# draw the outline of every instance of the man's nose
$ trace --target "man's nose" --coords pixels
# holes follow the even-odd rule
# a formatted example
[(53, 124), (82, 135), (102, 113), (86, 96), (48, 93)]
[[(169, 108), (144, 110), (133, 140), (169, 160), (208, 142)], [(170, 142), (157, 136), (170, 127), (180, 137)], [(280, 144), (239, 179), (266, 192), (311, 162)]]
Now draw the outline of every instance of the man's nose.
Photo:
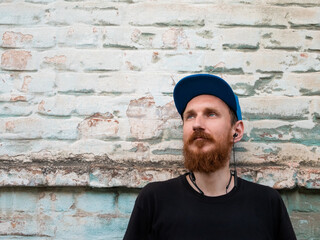
[(203, 117), (199, 116), (195, 116), (197, 117), (194, 119), (193, 125), (193, 129), (194, 131), (199, 130), (204, 130), (204, 121)]

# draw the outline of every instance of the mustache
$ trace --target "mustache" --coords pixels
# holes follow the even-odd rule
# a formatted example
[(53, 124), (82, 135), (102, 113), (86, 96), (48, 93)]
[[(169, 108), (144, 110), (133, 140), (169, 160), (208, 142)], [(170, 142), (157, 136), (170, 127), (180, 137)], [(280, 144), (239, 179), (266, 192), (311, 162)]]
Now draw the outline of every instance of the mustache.
[(199, 138), (201, 138), (205, 140), (210, 142), (214, 142), (214, 139), (208, 134), (203, 131), (194, 131), (194, 132), (190, 137), (187, 142), (189, 144), (190, 144), (194, 141)]

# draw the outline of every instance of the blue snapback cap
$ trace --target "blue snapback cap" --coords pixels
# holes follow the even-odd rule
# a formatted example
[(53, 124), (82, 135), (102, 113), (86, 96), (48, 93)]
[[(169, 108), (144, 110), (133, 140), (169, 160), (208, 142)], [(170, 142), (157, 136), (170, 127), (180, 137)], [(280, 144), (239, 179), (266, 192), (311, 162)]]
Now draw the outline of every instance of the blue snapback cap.
[(226, 81), (221, 78), (214, 75), (206, 74), (195, 74), (182, 78), (176, 85), (173, 92), (173, 96), (176, 107), (181, 117), (189, 101), (195, 97), (201, 95), (211, 95), (215, 96), (219, 98), (227, 104), (236, 114), (238, 120), (242, 120), (241, 109), (239, 104), (238, 97), (234, 93), (232, 89)]

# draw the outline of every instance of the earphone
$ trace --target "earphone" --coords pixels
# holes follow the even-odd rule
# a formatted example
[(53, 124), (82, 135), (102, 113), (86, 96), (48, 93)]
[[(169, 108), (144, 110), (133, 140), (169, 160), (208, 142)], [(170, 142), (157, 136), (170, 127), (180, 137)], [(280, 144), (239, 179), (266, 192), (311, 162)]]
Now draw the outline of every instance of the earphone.
[(234, 138), (238, 136), (238, 134), (236, 132), (233, 136)]

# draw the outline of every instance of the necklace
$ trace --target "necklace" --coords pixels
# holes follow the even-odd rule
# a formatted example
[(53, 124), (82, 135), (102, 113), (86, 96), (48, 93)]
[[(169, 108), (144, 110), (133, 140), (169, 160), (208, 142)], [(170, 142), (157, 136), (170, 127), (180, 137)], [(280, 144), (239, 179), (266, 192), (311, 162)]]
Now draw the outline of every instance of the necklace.
[[(196, 179), (194, 174), (193, 172), (189, 172), (189, 174), (188, 172), (189, 178), (193, 184), (197, 189), (200, 193), (201, 195), (205, 196), (203, 191), (200, 189), (196, 183)], [(226, 193), (227, 195), (227, 191), (230, 185), (232, 178), (232, 176), (234, 176), (234, 180), (236, 183), (236, 177), (237, 177), (235, 172), (230, 170), (230, 177), (228, 183), (226, 187)], [(236, 187), (236, 184), (235, 185)]]

